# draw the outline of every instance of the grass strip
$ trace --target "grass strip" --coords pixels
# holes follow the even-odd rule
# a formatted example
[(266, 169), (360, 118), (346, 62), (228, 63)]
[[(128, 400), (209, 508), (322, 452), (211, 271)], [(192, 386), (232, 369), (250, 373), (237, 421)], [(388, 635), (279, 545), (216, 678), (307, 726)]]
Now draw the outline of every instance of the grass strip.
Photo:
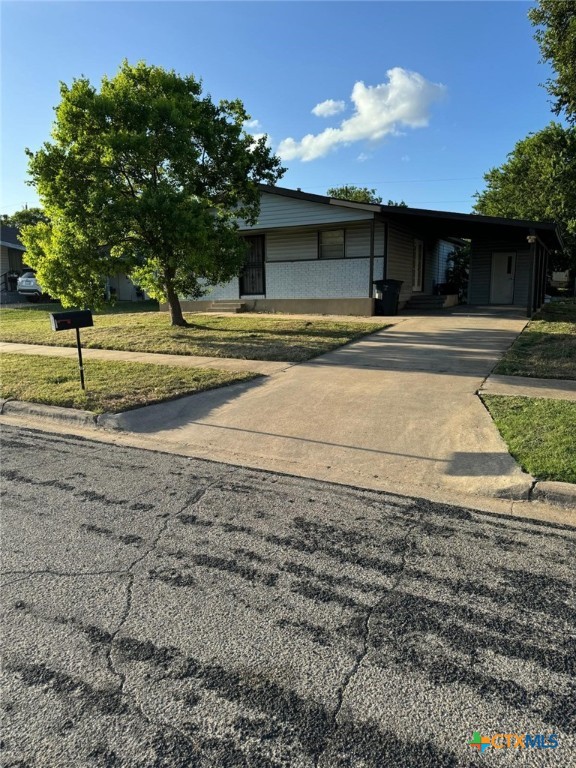
[(57, 357), (5, 354), (2, 358), (0, 392), (2, 398), (82, 409), (96, 413), (111, 412), (116, 413), (256, 378), (259, 374), (248, 372), (235, 372), (211, 369), (172, 367), (150, 364), (85, 360), (84, 365), (87, 391), (83, 392), (80, 387), (77, 361)]
[(576, 379), (576, 303), (567, 301), (546, 304), (527, 326), (495, 369), (494, 373), (500, 374), (542, 378), (567, 379), (572, 380)]
[(576, 483), (576, 403), (568, 401), (537, 398), (489, 395), (481, 395), (483, 400), (508, 447), (511, 454), (522, 467), (526, 471), (538, 479)]
[[(157, 312), (121, 313), (96, 314), (94, 318), (95, 328), (82, 329), (82, 345), (88, 348), (111, 349), (130, 351), (276, 361), (300, 362), (312, 358), (387, 326), (384, 322), (371, 323), (318, 321), (302, 319), (264, 317), (256, 315), (229, 317), (186, 314), (190, 328), (176, 328), (169, 326), (169, 314)], [(73, 332), (52, 332), (47, 309), (25, 307), (0, 310), (0, 337), (1, 341), (58, 346), (76, 346)]]

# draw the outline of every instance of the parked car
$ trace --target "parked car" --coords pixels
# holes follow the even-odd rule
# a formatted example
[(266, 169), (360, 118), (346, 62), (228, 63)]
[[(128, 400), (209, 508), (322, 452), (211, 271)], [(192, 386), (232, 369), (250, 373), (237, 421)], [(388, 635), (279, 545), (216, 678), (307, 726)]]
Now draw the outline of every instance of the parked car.
[(48, 296), (43, 291), (36, 278), (35, 271), (29, 268), (25, 268), (17, 282), (17, 292), (31, 302), (37, 302), (42, 298)]

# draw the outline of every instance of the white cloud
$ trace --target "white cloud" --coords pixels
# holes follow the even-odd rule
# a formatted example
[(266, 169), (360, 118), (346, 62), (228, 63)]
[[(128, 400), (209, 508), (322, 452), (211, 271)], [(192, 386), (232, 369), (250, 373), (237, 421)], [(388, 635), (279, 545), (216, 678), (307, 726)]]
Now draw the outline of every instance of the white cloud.
[(371, 155), (363, 152), (357, 157), (357, 159), (360, 162), (365, 162), (371, 158)]
[(270, 148), (272, 144), (270, 137), (265, 133), (257, 133), (252, 135), (253, 140), (251, 146), (253, 148), (255, 147), (257, 142), (262, 138), (266, 138), (266, 143), (265, 141), (266, 146)]
[(313, 114), (319, 117), (328, 117), (342, 112), (345, 110), (346, 106), (344, 101), (336, 101), (332, 99), (328, 99), (318, 104), (311, 110)]
[(250, 129), (257, 130), (262, 128), (261, 124), (259, 120), (258, 119), (254, 119), (244, 123), (244, 126), (246, 130)]
[(430, 106), (441, 98), (445, 90), (445, 86), (428, 81), (420, 74), (397, 67), (387, 71), (388, 82), (373, 86), (367, 86), (361, 81), (355, 82), (351, 96), (354, 107), (354, 113), (350, 118), (343, 120), (338, 128), (328, 128), (317, 134), (308, 134), (298, 141), (290, 137), (280, 142), (278, 153), (283, 160), (299, 159), (309, 161), (322, 157), (339, 145), (345, 145), (359, 141), (377, 141), (389, 134), (398, 134), (400, 125), (415, 128), (428, 126)]

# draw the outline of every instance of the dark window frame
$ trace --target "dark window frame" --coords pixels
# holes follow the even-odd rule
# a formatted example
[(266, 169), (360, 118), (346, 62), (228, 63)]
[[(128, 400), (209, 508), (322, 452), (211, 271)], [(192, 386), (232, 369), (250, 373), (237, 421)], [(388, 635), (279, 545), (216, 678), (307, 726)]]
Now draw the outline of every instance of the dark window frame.
[[(342, 227), (318, 230), (318, 260), (340, 260), (346, 258), (346, 228)], [(322, 254), (322, 235), (329, 233), (336, 233), (334, 232), (342, 233), (342, 254), (337, 256), (326, 256)]]

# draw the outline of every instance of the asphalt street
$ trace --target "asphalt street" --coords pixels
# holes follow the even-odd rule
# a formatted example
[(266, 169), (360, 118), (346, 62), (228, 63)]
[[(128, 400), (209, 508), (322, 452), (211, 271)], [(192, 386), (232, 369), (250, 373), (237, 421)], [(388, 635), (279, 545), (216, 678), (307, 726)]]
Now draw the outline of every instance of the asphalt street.
[[(463, 766), (576, 766), (575, 607), (574, 598), (576, 528), (479, 512), (463, 508), (172, 455), (7, 427), (3, 431), (2, 544), (3, 720), (0, 759), (3, 768), (281, 768), (437, 768)], [(489, 746), (483, 753), (469, 744), (475, 731), (488, 738), (498, 734), (557, 735), (558, 747)]]

